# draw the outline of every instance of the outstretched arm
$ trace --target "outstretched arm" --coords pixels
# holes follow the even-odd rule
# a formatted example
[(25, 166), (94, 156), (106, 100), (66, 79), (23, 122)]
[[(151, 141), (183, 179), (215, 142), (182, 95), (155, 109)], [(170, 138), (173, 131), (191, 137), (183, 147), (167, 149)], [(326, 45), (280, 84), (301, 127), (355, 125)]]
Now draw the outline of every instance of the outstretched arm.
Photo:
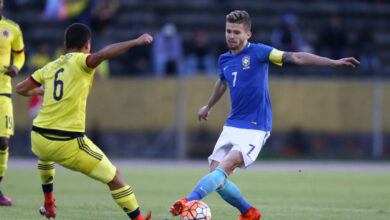
[(91, 55), (88, 61), (89, 65), (93, 66), (94, 67), (98, 66), (100, 63), (107, 59), (109, 59), (122, 53), (132, 47), (146, 44), (150, 44), (153, 40), (152, 36), (148, 34), (144, 34), (142, 35), (136, 39), (122, 42), (109, 45), (105, 47), (99, 51)]
[(219, 79), (218, 79), (214, 86), (212, 94), (208, 101), (208, 104), (200, 109), (198, 113), (198, 117), (199, 121), (204, 120), (208, 120), (208, 118), (209, 112), (214, 105), (215, 105), (225, 92), (227, 87), (227, 85), (226, 81), (223, 81), (223, 82)]
[(344, 58), (337, 60), (335, 60), (327, 58), (304, 52), (286, 52), (283, 54), (282, 61), (284, 63), (291, 63), (299, 65), (307, 65), (326, 66), (338, 68), (341, 67), (355, 67), (361, 63), (353, 57)]
[(16, 88), (16, 92), (21, 95), (24, 96), (39, 96), (37, 95), (43, 96), (44, 94), (44, 88), (40, 87), (36, 87), (38, 86), (34, 84), (28, 79), (25, 79), (25, 80), (17, 84)]

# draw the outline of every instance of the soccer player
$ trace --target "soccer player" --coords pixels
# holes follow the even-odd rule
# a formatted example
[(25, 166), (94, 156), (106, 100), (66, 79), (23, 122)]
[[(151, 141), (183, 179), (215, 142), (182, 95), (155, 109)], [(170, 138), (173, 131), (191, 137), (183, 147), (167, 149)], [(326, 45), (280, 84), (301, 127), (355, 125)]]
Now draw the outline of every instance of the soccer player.
[(75, 23), (65, 29), (65, 42), (66, 54), (51, 62), (35, 72), (27, 79), (17, 85), (16, 92), (24, 96), (44, 95), (42, 109), (34, 120), (31, 135), (32, 152), (39, 157), (38, 170), (41, 178), (44, 197), (44, 207), (39, 211), (48, 218), (56, 218), (56, 210), (53, 195), (53, 180), (55, 173), (54, 162), (74, 171), (78, 171), (90, 177), (108, 185), (114, 200), (127, 214), (132, 220), (139, 220), (150, 219), (150, 213), (145, 219), (140, 210), (132, 189), (124, 180), (117, 169), (111, 163), (103, 152), (84, 134), (85, 128), (85, 114), (87, 97), (92, 85), (95, 69), (101, 62), (122, 53), (132, 47), (151, 43), (153, 39), (149, 34), (144, 34), (136, 39), (108, 45), (96, 53), (90, 54), (90, 42), (91, 36), (89, 28), (83, 24)]
[[(12, 21), (2, 16), (2, 13), (4, 6), (3, 0), (0, 0), (0, 185), (1, 183), (7, 168), (8, 154), (8, 147), (9, 139), (14, 133), (13, 109), (11, 97), (12, 90), (11, 85), (11, 79), (18, 75), (20, 69), (23, 67), (25, 59), (23, 38), (22, 33), (18, 25)], [(3, 195), (0, 190), (0, 206), (12, 206), (12, 200)], [(11, 52), (13, 56), (13, 63), (11, 63)]]
[(209, 159), (210, 167), (210, 173), (202, 178), (192, 192), (186, 197), (175, 202), (170, 210), (174, 216), (179, 215), (188, 201), (199, 200), (216, 190), (224, 200), (241, 211), (238, 220), (259, 220), (261, 216), (260, 212), (246, 201), (237, 186), (228, 180), (228, 176), (237, 168), (246, 168), (254, 162), (270, 134), (272, 121), (272, 116), (268, 85), (268, 74), (269, 62), (279, 65), (286, 63), (291, 63), (299, 65), (312, 65), (336, 67), (354, 67), (360, 63), (352, 57), (334, 60), (302, 52), (284, 52), (263, 44), (255, 44), (247, 41), (251, 36), (251, 21), (248, 12), (236, 10), (226, 15), (226, 26), (225, 33), (226, 41), (229, 51), (221, 55), (219, 59), (220, 74), (207, 105), (201, 108), (198, 113), (199, 120), (208, 120), (208, 116), (211, 109), (229, 87), (232, 105), (232, 109), (221, 134)]

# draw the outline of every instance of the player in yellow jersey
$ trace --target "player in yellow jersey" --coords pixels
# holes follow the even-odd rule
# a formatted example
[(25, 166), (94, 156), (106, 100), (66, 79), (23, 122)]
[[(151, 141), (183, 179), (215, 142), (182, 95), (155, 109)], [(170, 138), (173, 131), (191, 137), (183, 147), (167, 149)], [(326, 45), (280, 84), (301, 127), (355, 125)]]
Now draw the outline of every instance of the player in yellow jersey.
[(25, 96), (44, 95), (42, 109), (34, 120), (31, 134), (32, 152), (39, 157), (38, 167), (45, 199), (44, 205), (39, 211), (48, 218), (56, 216), (53, 194), (54, 162), (72, 170), (77, 171), (108, 185), (114, 200), (127, 214), (131, 219), (138, 220), (150, 219), (150, 213), (145, 219), (141, 213), (132, 189), (124, 180), (117, 169), (111, 163), (105, 155), (85, 134), (85, 113), (87, 97), (91, 88), (95, 69), (100, 63), (123, 52), (132, 47), (151, 43), (153, 39), (149, 34), (144, 34), (136, 39), (109, 45), (95, 53), (90, 54), (90, 32), (87, 26), (77, 23), (69, 26), (65, 32), (65, 42), (66, 54), (33, 73), (30, 77), (17, 85), (16, 92)]
[[(3, 6), (4, 8), (3, 0), (0, 0), (0, 184), (7, 169), (8, 153), (8, 144), (10, 136), (12, 136), (14, 132), (13, 121), (13, 109), (11, 97), (12, 90), (11, 85), (11, 78), (14, 78), (19, 72), (23, 65), (25, 60), (24, 51), (24, 47), (22, 33), (18, 25), (12, 21), (2, 16)], [(0, 206), (8, 206), (12, 205), (12, 201), (3, 195), (0, 190)], [(11, 63), (11, 52), (13, 56), (13, 63)]]

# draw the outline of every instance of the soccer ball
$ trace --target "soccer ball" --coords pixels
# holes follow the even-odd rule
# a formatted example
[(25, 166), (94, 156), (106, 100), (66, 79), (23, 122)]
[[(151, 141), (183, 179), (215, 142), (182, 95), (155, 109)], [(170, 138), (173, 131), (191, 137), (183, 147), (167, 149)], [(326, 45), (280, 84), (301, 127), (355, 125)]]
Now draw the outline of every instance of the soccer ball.
[(203, 202), (198, 200), (194, 200), (187, 203), (183, 211), (182, 211), (180, 219), (183, 220), (211, 220), (211, 213), (210, 209), (207, 204), (206, 204)]

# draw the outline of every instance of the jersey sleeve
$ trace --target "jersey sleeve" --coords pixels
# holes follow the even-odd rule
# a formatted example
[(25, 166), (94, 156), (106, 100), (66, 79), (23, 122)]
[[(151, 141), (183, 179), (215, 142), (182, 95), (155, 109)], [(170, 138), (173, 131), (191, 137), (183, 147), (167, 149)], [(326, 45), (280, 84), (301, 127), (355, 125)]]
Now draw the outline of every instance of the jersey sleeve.
[(257, 56), (258, 57), (260, 62), (267, 62), (269, 61), (275, 64), (280, 66), (283, 64), (282, 61), (282, 57), (284, 53), (283, 51), (280, 51), (270, 46), (262, 44), (257, 44), (256, 52)]
[(223, 68), (221, 64), (221, 57), (219, 57), (218, 64), (218, 65), (220, 69), (219, 77), (222, 82), (224, 82), (226, 80), (224, 74)]
[(13, 54), (14, 53), (19, 54), (24, 52), (24, 45), (22, 33), (19, 27), (16, 30), (15, 37), (12, 42), (11, 46)]
[(92, 54), (81, 54), (77, 59), (76, 63), (77, 61), (78, 66), (80, 66), (83, 71), (89, 74), (92, 74), (95, 70), (96, 67), (94, 67), (89, 64), (89, 60)]
[(35, 86), (40, 87), (43, 83), (44, 85), (44, 82), (43, 75), (45, 71), (45, 67), (44, 67), (40, 69), (39, 69), (32, 74), (29, 78), (28, 80), (34, 84)]

